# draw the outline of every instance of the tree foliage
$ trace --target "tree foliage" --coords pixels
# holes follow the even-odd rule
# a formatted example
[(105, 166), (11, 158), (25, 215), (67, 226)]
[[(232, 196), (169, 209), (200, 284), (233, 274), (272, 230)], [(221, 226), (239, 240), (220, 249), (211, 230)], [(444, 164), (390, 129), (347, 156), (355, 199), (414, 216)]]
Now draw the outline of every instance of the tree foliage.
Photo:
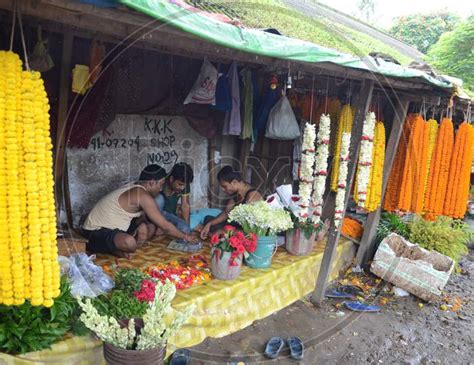
[(474, 91), (474, 15), (471, 15), (467, 20), (461, 23), (451, 32), (445, 33), (436, 44), (431, 47), (427, 57), (428, 62), (432, 64), (436, 69), (445, 73), (462, 79), (464, 83), (464, 88)]
[(363, 17), (364, 17), (367, 22), (370, 22), (375, 13), (376, 1), (374, 0), (358, 0), (357, 6), (359, 11)]
[(404, 42), (416, 48), (421, 52), (426, 54), (430, 47), (436, 43), (442, 34), (453, 30), (459, 21), (459, 17), (450, 13), (444, 12), (436, 12), (438, 13), (424, 14), (414, 14), (407, 16), (397, 17), (394, 25), (390, 28), (389, 33)]

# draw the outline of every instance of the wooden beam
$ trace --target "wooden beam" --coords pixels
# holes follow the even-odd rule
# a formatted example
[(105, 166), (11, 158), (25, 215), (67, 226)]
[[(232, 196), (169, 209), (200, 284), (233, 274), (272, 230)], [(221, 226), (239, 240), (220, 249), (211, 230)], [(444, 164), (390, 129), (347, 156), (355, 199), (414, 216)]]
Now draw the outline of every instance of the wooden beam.
[[(405, 97), (401, 97), (396, 101), (391, 131), (387, 145), (384, 164), (383, 177), (382, 192), (381, 196), (384, 197), (388, 183), (388, 181), (398, 146), (402, 133), (409, 104), (409, 100)], [(364, 228), (364, 232), (362, 237), (360, 243), (356, 258), (356, 265), (359, 267), (365, 266), (372, 255), (375, 247), (375, 237), (381, 214), (381, 207), (379, 206), (377, 210), (369, 214)]]
[[(70, 206), (70, 203), (66, 204), (64, 199), (63, 188), (63, 178), (65, 169), (66, 139), (66, 132), (69, 92), (71, 84), (71, 65), (72, 51), (74, 36), (70, 33), (64, 33), (60, 72), (60, 79), (58, 105), (58, 114), (56, 135), (55, 156), (55, 163), (54, 167), (55, 177), (55, 195), (57, 207), (57, 211), (58, 223), (61, 206), (65, 207)], [(69, 227), (72, 228), (72, 222), (68, 220)]]
[[(346, 192), (344, 204), (344, 211), (346, 211), (350, 195), (350, 191), (355, 174), (357, 157), (359, 153), (360, 144), (365, 116), (368, 111), (371, 102), (374, 85), (374, 81), (364, 81), (359, 92), (359, 96), (356, 105), (355, 103), (356, 111), (352, 132), (349, 154), (350, 160), (348, 170), (348, 175)], [(320, 305), (323, 299), (336, 251), (340, 235), (340, 229), (335, 227), (333, 219), (329, 231), (329, 236), (326, 244), (322, 261), (317, 279), (316, 284), (311, 300), (314, 305)]]

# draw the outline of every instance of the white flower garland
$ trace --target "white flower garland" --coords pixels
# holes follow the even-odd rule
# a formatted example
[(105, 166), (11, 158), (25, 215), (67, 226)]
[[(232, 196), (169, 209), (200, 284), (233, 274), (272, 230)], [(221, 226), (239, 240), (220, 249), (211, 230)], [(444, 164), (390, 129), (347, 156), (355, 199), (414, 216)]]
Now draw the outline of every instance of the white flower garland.
[(320, 223), (323, 205), (323, 197), (326, 186), (329, 153), (330, 131), (330, 116), (327, 114), (322, 114), (320, 118), (319, 130), (317, 137), (317, 146), (314, 170), (315, 176), (313, 182), (312, 205), (313, 212), (312, 213), (312, 220), (315, 225)]
[(313, 168), (315, 160), (315, 148), (316, 132), (314, 124), (307, 123), (305, 124), (302, 147), (301, 163), (299, 185), (299, 195), (301, 198), (300, 205), (301, 209), (298, 217), (300, 221), (304, 221), (308, 218), (313, 181), (314, 177)]
[(375, 113), (369, 112), (367, 114), (364, 122), (359, 155), (357, 175), (357, 189), (356, 193), (358, 197), (358, 205), (364, 209), (367, 196), (367, 189), (370, 177), (372, 162), (372, 157), (374, 134), (376, 120)]
[(347, 179), (348, 173), (349, 151), (350, 146), (351, 134), (349, 133), (343, 133), (342, 138), (339, 170), (338, 181), (338, 188), (336, 193), (335, 206), (335, 214), (334, 216), (335, 226), (337, 229), (340, 225), (344, 216), (345, 210), (345, 200)]

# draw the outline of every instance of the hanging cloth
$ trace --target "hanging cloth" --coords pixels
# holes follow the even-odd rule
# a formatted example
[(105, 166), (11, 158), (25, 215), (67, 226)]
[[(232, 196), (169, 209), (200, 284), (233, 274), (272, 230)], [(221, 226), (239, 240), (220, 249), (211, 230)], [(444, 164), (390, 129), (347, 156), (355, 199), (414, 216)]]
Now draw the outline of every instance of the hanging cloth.
[(42, 33), (41, 26), (38, 26), (37, 33), (38, 40), (34, 48), (33, 54), (31, 56), (30, 61), (30, 65), (31, 69), (41, 72), (45, 72), (49, 70), (54, 67), (54, 63), (48, 51), (48, 40), (42, 40)]
[(248, 68), (244, 68), (240, 73), (242, 78), (243, 88), (242, 96), (243, 100), (243, 126), (241, 135), (241, 139), (253, 139), (253, 121), (254, 95), (252, 77), (252, 71)]
[(237, 63), (233, 62), (229, 70), (228, 77), (229, 80), (232, 98), (232, 109), (226, 112), (224, 123), (223, 134), (226, 135), (235, 135), (240, 136), (242, 129), (240, 113), (240, 92), (238, 72), (237, 67)]
[(219, 75), (216, 87), (216, 104), (211, 106), (212, 109), (223, 111), (230, 111), (232, 108), (232, 97), (230, 88), (229, 83), (229, 79), (228, 74), (221, 73), (221, 68), (219, 65)]

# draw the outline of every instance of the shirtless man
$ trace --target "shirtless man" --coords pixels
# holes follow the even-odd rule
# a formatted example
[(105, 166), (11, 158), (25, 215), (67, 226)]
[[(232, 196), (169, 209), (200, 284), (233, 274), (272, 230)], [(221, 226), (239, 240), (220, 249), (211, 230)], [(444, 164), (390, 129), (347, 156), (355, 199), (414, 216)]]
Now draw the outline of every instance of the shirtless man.
[(87, 246), (87, 251), (102, 253), (112, 253), (120, 257), (129, 257), (135, 250), (147, 240), (153, 237), (157, 227), (170, 236), (190, 242), (196, 241), (195, 236), (180, 231), (171, 223), (165, 219), (158, 209), (154, 199), (160, 192), (165, 181), (166, 171), (158, 165), (148, 165), (141, 173), (138, 181), (115, 190), (103, 197), (93, 208), (87, 217), (83, 226), (84, 236), (88, 239)]

